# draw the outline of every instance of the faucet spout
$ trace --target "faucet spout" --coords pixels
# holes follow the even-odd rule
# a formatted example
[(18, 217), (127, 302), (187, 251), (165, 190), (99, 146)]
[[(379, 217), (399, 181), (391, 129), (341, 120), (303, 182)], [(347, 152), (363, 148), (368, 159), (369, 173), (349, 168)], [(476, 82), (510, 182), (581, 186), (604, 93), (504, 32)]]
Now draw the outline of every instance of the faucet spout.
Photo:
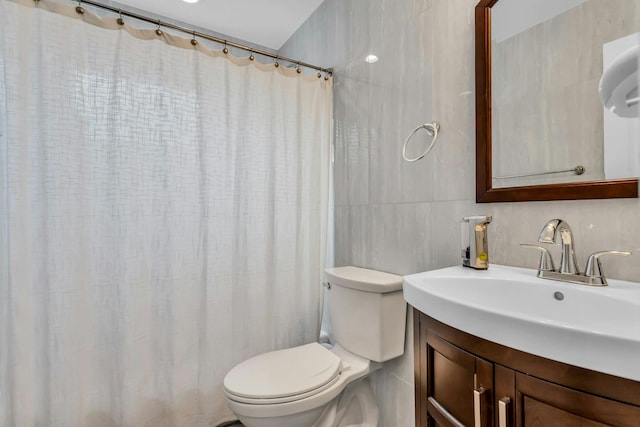
[(539, 243), (555, 243), (558, 235), (560, 235), (562, 249), (559, 273), (566, 274), (580, 274), (577, 265), (577, 261), (574, 248), (574, 240), (572, 231), (569, 225), (566, 221), (559, 219), (552, 219), (546, 223), (541, 232), (539, 238)]

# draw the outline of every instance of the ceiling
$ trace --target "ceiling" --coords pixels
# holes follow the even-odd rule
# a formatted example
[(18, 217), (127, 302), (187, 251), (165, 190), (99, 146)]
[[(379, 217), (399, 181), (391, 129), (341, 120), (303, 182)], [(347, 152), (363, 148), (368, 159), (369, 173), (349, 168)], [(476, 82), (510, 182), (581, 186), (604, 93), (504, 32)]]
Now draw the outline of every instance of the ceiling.
[(325, 0), (200, 0), (192, 5), (180, 0), (118, 0), (118, 3), (130, 6), (172, 19), (186, 23), (272, 49), (278, 50), (299, 27), (315, 10)]

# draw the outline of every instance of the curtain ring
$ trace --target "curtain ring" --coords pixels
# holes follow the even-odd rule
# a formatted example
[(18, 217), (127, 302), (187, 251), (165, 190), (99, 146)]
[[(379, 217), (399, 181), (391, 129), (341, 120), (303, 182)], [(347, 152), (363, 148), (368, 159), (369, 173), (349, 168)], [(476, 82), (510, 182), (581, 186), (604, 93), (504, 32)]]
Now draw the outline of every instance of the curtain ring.
[(120, 9), (119, 14), (119, 18), (117, 19), (117, 23), (122, 26), (123, 25), (125, 24), (124, 20), (122, 16), (122, 12)]
[(279, 67), (279, 61), (278, 63), (279, 57), (277, 56), (276, 55), (275, 60), (274, 66), (277, 68)]
[(249, 59), (250, 61), (254, 61), (255, 59), (255, 57), (252, 50), (250, 53)]
[[(437, 141), (439, 132), (440, 126), (438, 122), (433, 122), (431, 123), (423, 124), (414, 129), (411, 133), (407, 138), (403, 146), (402, 153), (403, 159), (409, 162), (414, 162), (419, 160), (426, 156), (432, 149)], [(421, 129), (425, 129), (429, 135), (433, 136), (433, 140), (424, 152), (419, 156), (415, 158), (408, 158), (406, 154), (407, 145), (414, 135)]]
[(155, 31), (155, 32), (158, 36), (162, 36), (163, 34), (163, 32), (160, 27), (161, 27), (161, 21), (159, 20), (158, 19), (157, 28)]
[(321, 72), (318, 72), (317, 74), (317, 78), (320, 79), (322, 77)]
[(229, 50), (227, 47), (227, 42), (225, 39), (224, 46), (224, 47), (222, 51), (225, 55), (228, 54)]
[(297, 64), (297, 65), (296, 71), (299, 75), (302, 71), (300, 67), (300, 63)]
[(198, 42), (196, 39), (196, 32), (194, 29), (193, 34), (193, 38), (191, 39), (191, 43), (194, 47), (195, 46), (199, 43)]
[(81, 6), (81, 0), (78, 0), (78, 5), (75, 9), (76, 12), (81, 15), (85, 13), (85, 9)]

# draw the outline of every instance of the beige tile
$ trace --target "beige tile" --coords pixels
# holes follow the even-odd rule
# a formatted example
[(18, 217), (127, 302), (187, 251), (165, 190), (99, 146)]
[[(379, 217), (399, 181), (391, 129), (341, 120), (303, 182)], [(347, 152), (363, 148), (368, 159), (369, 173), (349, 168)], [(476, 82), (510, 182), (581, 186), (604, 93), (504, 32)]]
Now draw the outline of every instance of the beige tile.
[(408, 306), (407, 313), (407, 326), (405, 338), (405, 347), (404, 354), (401, 356), (385, 363), (385, 370), (386, 370), (405, 382), (409, 384), (413, 383), (414, 372), (413, 341), (413, 319), (411, 307)]
[(414, 420), (414, 388), (412, 383), (407, 383), (391, 373), (387, 369), (374, 373), (373, 380), (373, 385), (374, 393), (379, 402), (386, 402), (380, 408), (380, 414), (379, 427), (388, 427), (411, 426), (415, 425)]
[[(430, 98), (431, 78), (430, 64), (431, 52), (430, 44), (431, 16), (424, 13), (417, 18), (409, 20), (403, 27), (396, 43), (388, 43), (380, 53), (380, 61), (371, 67), (370, 108), (371, 158), (370, 180), (371, 184), (371, 201), (377, 203), (428, 201), (432, 199), (434, 185), (432, 178), (432, 155), (417, 163), (408, 163), (402, 159), (402, 146), (409, 134), (418, 126), (432, 121)], [(408, 146), (408, 152), (411, 157), (419, 156), (431, 141), (431, 137), (421, 130), (412, 140)]]
[(343, 191), (336, 191), (335, 197), (336, 205), (347, 205), (367, 203), (369, 199), (369, 187), (368, 189), (370, 140), (368, 128), (369, 120), (369, 70), (364, 62), (358, 62), (344, 68), (343, 72), (336, 76), (334, 82), (334, 129), (335, 161), (334, 166), (335, 188)]

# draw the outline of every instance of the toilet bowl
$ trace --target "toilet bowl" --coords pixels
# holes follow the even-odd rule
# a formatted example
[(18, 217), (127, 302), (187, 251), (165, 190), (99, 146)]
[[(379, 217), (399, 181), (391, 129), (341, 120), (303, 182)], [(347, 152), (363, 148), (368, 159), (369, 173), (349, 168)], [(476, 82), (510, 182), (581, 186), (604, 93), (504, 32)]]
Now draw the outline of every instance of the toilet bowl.
[(357, 356), (337, 345), (330, 350), (316, 342), (298, 347), (262, 354), (239, 364), (228, 373), (224, 382), (229, 407), (246, 427), (325, 427), (341, 426), (340, 421), (346, 417), (357, 420), (360, 427), (377, 427), (377, 408), (370, 385), (364, 378), (382, 365)]
[(229, 407), (246, 427), (378, 427), (378, 407), (367, 376), (382, 367), (382, 362), (403, 354), (406, 308), (401, 289), (402, 277), (381, 272), (352, 267), (327, 270), (330, 310), (337, 342), (331, 349), (316, 343), (261, 354), (238, 364), (227, 373), (223, 382)]

